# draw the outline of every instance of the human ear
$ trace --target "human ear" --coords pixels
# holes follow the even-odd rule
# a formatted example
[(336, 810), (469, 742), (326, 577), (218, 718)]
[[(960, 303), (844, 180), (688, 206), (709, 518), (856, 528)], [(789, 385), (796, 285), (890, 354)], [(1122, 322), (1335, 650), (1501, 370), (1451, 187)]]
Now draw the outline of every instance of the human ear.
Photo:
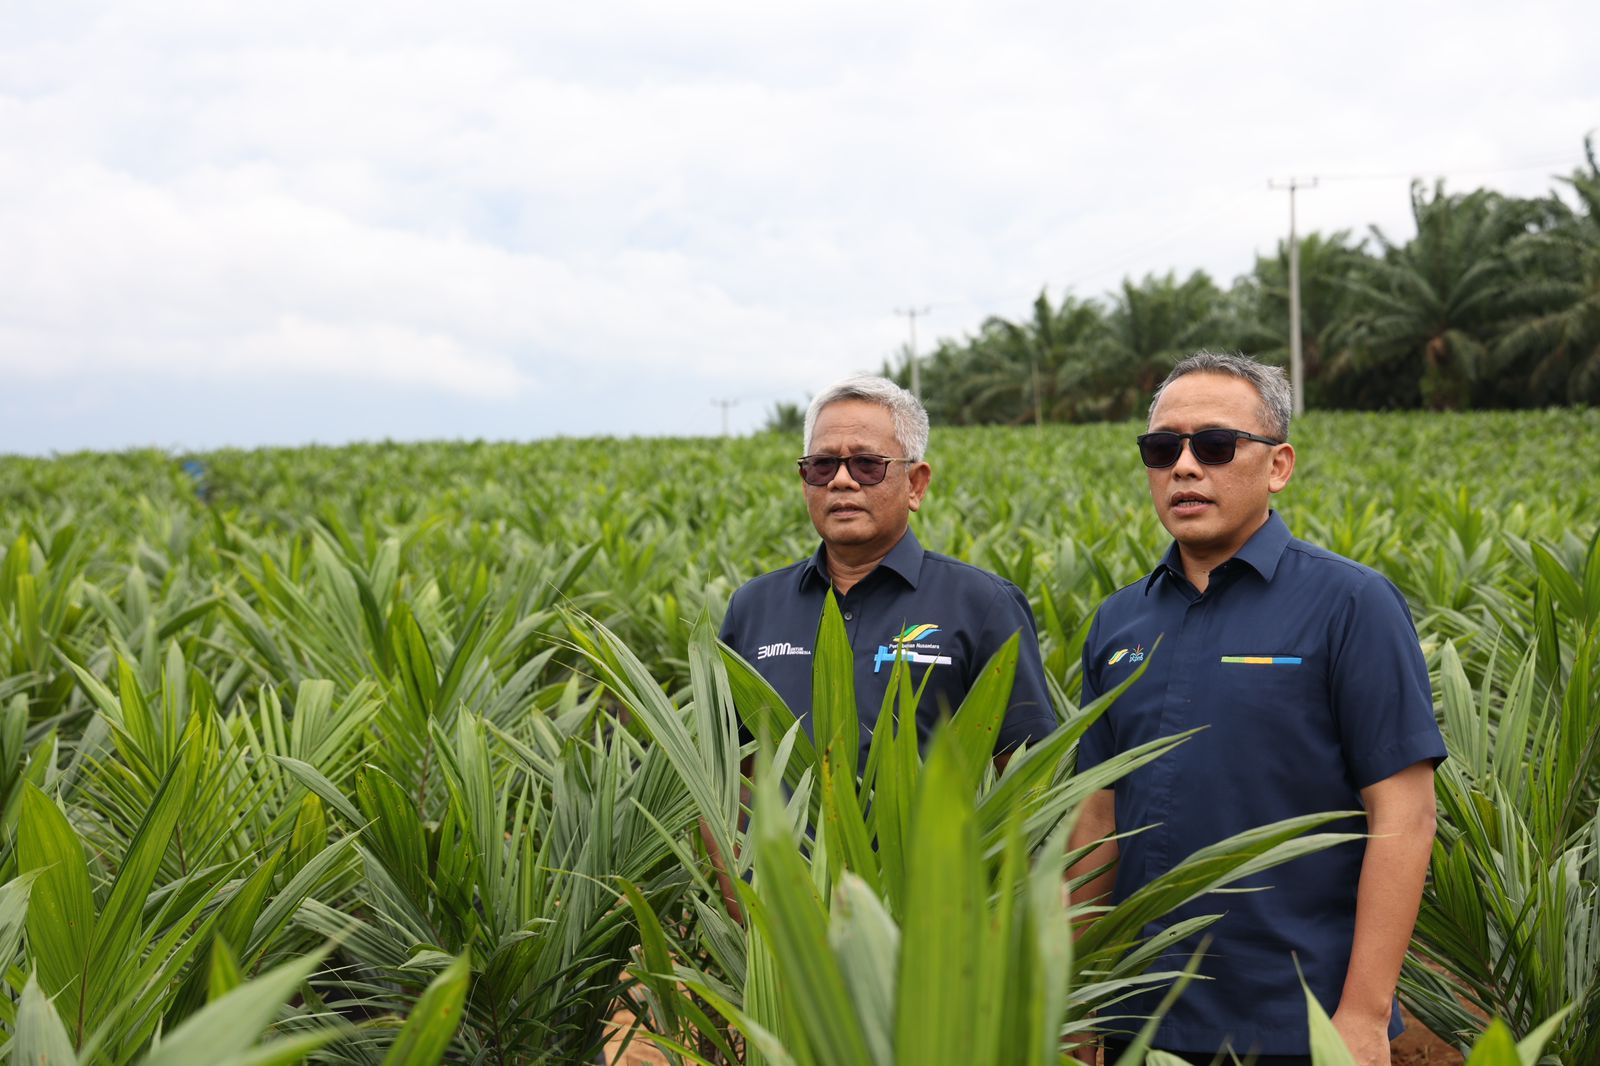
[(1295, 463), (1295, 453), (1292, 445), (1285, 443), (1274, 447), (1269, 474), (1269, 489), (1271, 493), (1278, 493), (1286, 487), (1291, 479)]
[(918, 462), (911, 465), (908, 471), (909, 491), (908, 508), (914, 512), (920, 510), (920, 505), (931, 481), (931, 467), (925, 462)]

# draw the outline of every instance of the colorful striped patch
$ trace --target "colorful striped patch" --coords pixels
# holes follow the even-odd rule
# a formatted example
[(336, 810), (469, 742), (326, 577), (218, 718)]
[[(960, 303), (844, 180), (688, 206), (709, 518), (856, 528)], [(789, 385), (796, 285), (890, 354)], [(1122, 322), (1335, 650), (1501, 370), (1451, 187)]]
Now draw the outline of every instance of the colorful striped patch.
[(1227, 664), (1264, 665), (1300, 665), (1303, 661), (1301, 657), (1295, 656), (1222, 656), (1220, 662)]
[(1128, 655), (1129, 649), (1124, 648), (1116, 652), (1107, 662), (1106, 666), (1114, 665)]

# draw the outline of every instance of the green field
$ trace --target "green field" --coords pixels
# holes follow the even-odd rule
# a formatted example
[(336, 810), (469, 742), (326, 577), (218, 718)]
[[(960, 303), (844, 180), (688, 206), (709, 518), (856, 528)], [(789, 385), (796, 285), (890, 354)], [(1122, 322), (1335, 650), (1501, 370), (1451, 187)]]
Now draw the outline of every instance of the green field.
[[(706, 1054), (758, 1055), (754, 1024), (766, 1020), (768, 1061), (840, 1061), (792, 1023), (804, 981), (784, 973), (784, 918), (754, 937), (725, 917), (695, 823), (704, 818), (744, 866), (758, 853), (738, 827), (736, 757), (725, 731), (732, 705), (756, 698), (707, 641), (734, 587), (815, 547), (793, 466), (800, 441), (772, 436), (733, 440), (558, 440), (527, 444), (384, 444), (171, 456), (154, 452), (0, 460), (0, 952), (7, 972), (0, 1021), (13, 1055), (51, 1052), (53, 1062), (390, 1061), (576, 1062), (593, 1058), (618, 996), (653, 966), (680, 965), (705, 994), (685, 999), (668, 980), (637, 987), (652, 1024)], [(1570, 1066), (1600, 1062), (1600, 475), (1600, 410), (1505, 413), (1310, 415), (1294, 428), (1300, 462), (1278, 505), (1294, 533), (1380, 569), (1405, 592), (1417, 621), (1453, 757), (1440, 777), (1441, 841), (1402, 996), (1433, 1029), (1465, 1046), (1485, 1024), (1460, 998), (1523, 1035), (1569, 1006), (1549, 1049)], [(1150, 509), (1129, 423), (1018, 429), (934, 429), (932, 492), (913, 525), (924, 544), (1006, 575), (1030, 595), (1064, 721), (1074, 722), (1082, 627), (1105, 594), (1145, 573), (1167, 542)], [(1037, 765), (1026, 802), (975, 778), (974, 865), (998, 899), (1033, 875), (1006, 866), (1012, 846), (1049, 874), (1048, 841), (1077, 794), (1068, 749)], [(920, 957), (916, 899), (897, 895), (903, 875), (842, 838), (809, 858), (833, 923), (859, 872), (884, 900), (907, 958)], [(1132, 975), (1091, 945), (1060, 966), (1044, 1028), (1074, 1025)], [(815, 770), (814, 815), (859, 798), (796, 752), (792, 771)], [(791, 827), (755, 821), (772, 855)], [(1007, 828), (1007, 804), (1027, 810), (1026, 825)], [(905, 842), (907, 869), (919, 862), (914, 830)]]

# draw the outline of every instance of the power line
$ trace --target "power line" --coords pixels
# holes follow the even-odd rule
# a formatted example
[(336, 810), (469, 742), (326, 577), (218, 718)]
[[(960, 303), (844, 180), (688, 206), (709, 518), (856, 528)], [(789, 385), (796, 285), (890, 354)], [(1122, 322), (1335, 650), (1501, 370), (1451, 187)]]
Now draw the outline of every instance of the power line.
[(1542, 161), (1495, 167), (1449, 168), (1437, 170), (1421, 169), (1383, 173), (1327, 174), (1319, 175), (1323, 181), (1348, 181), (1411, 180), (1429, 176), (1440, 177), (1461, 177), (1523, 172), (1565, 165), (1576, 165), (1571, 154)]
[(1165, 227), (1158, 235), (1117, 256), (1101, 260), (1093, 265), (1081, 268), (1063, 283), (1062, 287), (1069, 290), (1109, 270), (1119, 269), (1143, 260), (1153, 253), (1173, 245), (1178, 239), (1198, 230), (1258, 193), (1251, 190), (1241, 190), (1232, 196), (1214, 203), (1210, 209), (1188, 214), (1184, 222), (1178, 225)]

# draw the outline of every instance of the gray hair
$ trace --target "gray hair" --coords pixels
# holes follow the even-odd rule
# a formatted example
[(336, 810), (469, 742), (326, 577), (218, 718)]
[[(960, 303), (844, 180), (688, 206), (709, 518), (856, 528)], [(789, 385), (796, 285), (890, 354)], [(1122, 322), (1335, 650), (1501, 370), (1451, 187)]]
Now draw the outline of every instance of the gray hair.
[(1281, 367), (1262, 363), (1238, 353), (1219, 353), (1202, 350), (1180, 360), (1157, 388), (1152, 399), (1150, 412), (1152, 416), (1162, 394), (1169, 385), (1180, 378), (1193, 373), (1221, 374), (1244, 380), (1254, 388), (1260, 400), (1259, 416), (1268, 433), (1283, 442), (1288, 439), (1292, 407), (1292, 394), (1290, 382)]
[(823, 409), (833, 403), (848, 400), (862, 400), (887, 408), (891, 414), (894, 435), (904, 458), (919, 461), (925, 457), (929, 436), (929, 418), (921, 402), (910, 392), (889, 379), (875, 376), (857, 375), (835, 382), (812, 399), (806, 413), (804, 428), (804, 448), (809, 453), (816, 420)]

